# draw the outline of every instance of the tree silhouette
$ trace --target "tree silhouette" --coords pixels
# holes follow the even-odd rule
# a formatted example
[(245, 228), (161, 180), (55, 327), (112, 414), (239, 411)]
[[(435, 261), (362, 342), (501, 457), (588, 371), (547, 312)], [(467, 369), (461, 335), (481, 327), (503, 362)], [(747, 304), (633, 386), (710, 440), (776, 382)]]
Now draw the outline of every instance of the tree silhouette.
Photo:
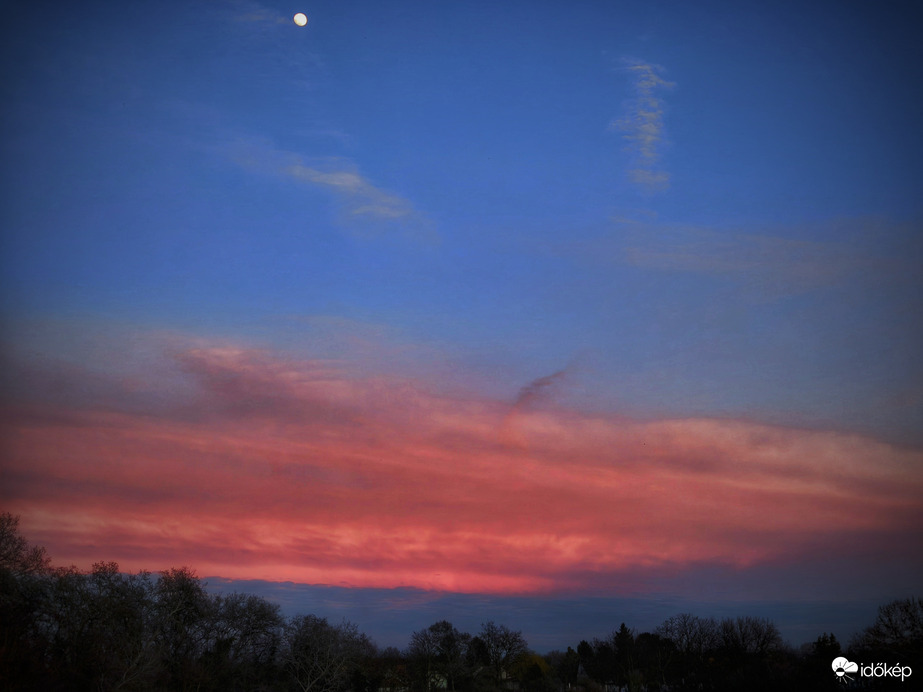
[(294, 617), (285, 629), (283, 659), (294, 683), (301, 692), (338, 692), (347, 689), (350, 678), (364, 653), (370, 648), (371, 644), (367, 637), (359, 632), (355, 624), (347, 622), (335, 626), (328, 623), (326, 619), (311, 615)]
[(850, 654), (856, 659), (872, 662), (887, 662), (909, 666), (915, 674), (923, 670), (923, 600), (915, 596), (905, 599), (899, 599), (880, 606), (876, 619), (872, 624), (854, 638), (850, 646)]
[(484, 661), (491, 672), (495, 686), (500, 687), (505, 679), (510, 675), (512, 665), (518, 656), (528, 650), (527, 644), (520, 631), (514, 631), (503, 625), (496, 625), (492, 620), (483, 624), (477, 638), (481, 642)]
[(50, 569), (51, 560), (48, 556), (44, 547), (31, 546), (25, 538), (19, 534), (19, 527), (20, 517), (4, 511), (0, 516), (0, 574), (8, 574), (14, 577), (33, 576), (47, 573)]
[(450, 690), (455, 690), (461, 682), (469, 673), (467, 662), (468, 650), (472, 638), (470, 634), (461, 632), (446, 620), (442, 620), (425, 629), (412, 634), (408, 654), (413, 662), (426, 689), (430, 690), (442, 683)]

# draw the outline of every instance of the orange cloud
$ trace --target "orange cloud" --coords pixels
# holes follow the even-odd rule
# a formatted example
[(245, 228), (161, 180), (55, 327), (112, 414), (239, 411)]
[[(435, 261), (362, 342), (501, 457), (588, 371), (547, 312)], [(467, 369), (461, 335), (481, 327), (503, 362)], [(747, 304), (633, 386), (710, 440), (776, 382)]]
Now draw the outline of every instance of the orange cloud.
[[(2, 507), (21, 515), (29, 538), (46, 545), (57, 562), (87, 567), (96, 560), (117, 560), (125, 570), (156, 569), (183, 564), (226, 577), (376, 587), (410, 586), (457, 591), (503, 593), (643, 588), (631, 574), (712, 564), (737, 567), (793, 561), (816, 548), (854, 550), (921, 525), (922, 452), (840, 432), (788, 429), (741, 421), (705, 419), (637, 421), (549, 408), (515, 407), (497, 401), (442, 397), (412, 380), (352, 374), (343, 364), (286, 358), (269, 352), (224, 345), (174, 345), (168, 358), (174, 371), (168, 388), (139, 372), (121, 391), (117, 381), (95, 387), (110, 393), (91, 406), (78, 406), (76, 395), (8, 403), (3, 416)], [(58, 387), (79, 392), (89, 375), (78, 371), (57, 378)]]

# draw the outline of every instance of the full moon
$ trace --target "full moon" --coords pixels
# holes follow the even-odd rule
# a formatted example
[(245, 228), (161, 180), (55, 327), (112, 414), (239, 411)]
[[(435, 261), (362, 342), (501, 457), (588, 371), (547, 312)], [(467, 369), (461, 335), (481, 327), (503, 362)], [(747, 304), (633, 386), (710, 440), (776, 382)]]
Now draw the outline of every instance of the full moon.
[(296, 25), (303, 27), (308, 23), (308, 19), (304, 13), (298, 13), (294, 15), (293, 19)]

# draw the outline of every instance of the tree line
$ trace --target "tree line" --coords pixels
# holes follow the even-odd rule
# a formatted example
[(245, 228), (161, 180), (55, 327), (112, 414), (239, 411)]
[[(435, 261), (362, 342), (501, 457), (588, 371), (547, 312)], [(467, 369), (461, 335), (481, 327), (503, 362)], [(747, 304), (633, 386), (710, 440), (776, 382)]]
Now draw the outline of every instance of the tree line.
[[(825, 633), (797, 651), (785, 645), (775, 625), (769, 619), (752, 617), (716, 619), (681, 613), (668, 619), (652, 632), (636, 632), (623, 623), (607, 637), (579, 641), (575, 647), (539, 654), (530, 649), (521, 632), (487, 620), (476, 634), (462, 632), (445, 619), (411, 634), (406, 648), (380, 648), (351, 622), (332, 623), (313, 614), (283, 617), (278, 606), (252, 594), (211, 595), (193, 570), (183, 567), (152, 573), (123, 574), (115, 562), (97, 562), (89, 572), (53, 566), (44, 548), (30, 545), (18, 532), (18, 517), (0, 513), (0, 688), (7, 690), (194, 690), (330, 692), (659, 692), (687, 690), (804, 690), (843, 689), (830, 664), (834, 658), (907, 665), (923, 678), (923, 602), (915, 597), (881, 606), (878, 618), (844, 649), (832, 634)], [(901, 682), (889, 679), (855, 681), (863, 689), (885, 689)]]

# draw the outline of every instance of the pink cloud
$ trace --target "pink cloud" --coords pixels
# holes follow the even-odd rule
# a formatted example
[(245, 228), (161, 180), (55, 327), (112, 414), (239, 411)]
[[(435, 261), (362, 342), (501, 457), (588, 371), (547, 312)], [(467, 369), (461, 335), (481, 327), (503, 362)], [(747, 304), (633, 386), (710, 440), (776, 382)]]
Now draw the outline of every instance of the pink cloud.
[[(106, 402), (80, 408), (75, 396), (7, 405), (3, 418), (2, 506), (21, 515), (30, 539), (46, 545), (57, 562), (87, 567), (95, 560), (117, 560), (125, 570), (156, 569), (183, 564), (223, 577), (382, 587), (401, 585), (460, 591), (504, 593), (643, 588), (643, 573), (716, 565), (743, 568), (798, 560), (818, 545), (852, 551), (871, 550), (880, 535), (901, 535), (921, 524), (921, 452), (849, 434), (773, 427), (745, 421), (705, 419), (638, 421), (550, 408), (532, 409), (484, 399), (439, 397), (421, 381), (353, 373), (345, 365), (220, 344), (172, 345), (175, 395), (141, 396), (159, 385), (137, 372), (128, 393), (109, 381)], [(61, 386), (80, 391), (79, 371)]]

